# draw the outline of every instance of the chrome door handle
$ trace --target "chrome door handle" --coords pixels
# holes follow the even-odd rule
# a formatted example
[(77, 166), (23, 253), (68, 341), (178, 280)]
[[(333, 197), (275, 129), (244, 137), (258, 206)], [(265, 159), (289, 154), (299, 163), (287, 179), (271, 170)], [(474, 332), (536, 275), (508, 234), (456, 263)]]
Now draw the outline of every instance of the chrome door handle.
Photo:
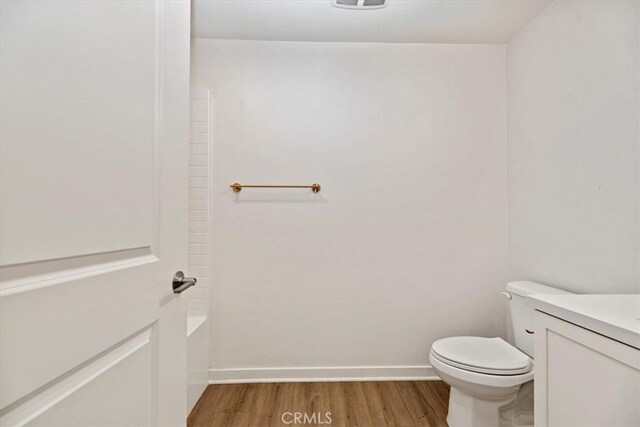
[(173, 278), (172, 285), (174, 294), (179, 294), (190, 287), (195, 285), (197, 283), (197, 279), (192, 277), (185, 277), (183, 271), (179, 271), (175, 273)]

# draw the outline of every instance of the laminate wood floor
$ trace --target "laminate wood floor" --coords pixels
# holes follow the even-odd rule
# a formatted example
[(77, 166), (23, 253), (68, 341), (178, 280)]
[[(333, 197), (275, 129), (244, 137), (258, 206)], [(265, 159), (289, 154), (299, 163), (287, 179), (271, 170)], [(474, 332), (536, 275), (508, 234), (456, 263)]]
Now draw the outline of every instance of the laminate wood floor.
[[(212, 385), (208, 387), (188, 417), (187, 427), (227, 427), (314, 426), (367, 427), (390, 426), (402, 427), (417, 426), (445, 426), (449, 394), (449, 386), (440, 381), (408, 381), (400, 382), (277, 383)], [(326, 412), (331, 413), (329, 422)], [(301, 413), (296, 420), (296, 412)]]

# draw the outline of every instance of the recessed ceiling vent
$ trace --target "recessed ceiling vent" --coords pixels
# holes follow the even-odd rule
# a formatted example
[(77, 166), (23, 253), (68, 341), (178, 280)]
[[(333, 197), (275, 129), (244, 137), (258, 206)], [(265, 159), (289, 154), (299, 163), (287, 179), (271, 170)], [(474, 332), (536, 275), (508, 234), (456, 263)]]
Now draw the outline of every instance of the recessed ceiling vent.
[(379, 9), (385, 7), (390, 0), (331, 0), (332, 5), (339, 8), (354, 9), (364, 10), (371, 9)]

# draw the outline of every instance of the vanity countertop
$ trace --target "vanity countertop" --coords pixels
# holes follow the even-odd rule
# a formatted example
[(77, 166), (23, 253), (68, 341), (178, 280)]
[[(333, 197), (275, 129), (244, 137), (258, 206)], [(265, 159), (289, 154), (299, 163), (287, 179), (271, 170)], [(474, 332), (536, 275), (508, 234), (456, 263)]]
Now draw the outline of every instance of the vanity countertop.
[(547, 294), (543, 295), (532, 295), (527, 298), (527, 303), (536, 310), (546, 313), (626, 344), (633, 347), (640, 349), (640, 294), (611, 295), (607, 294)]

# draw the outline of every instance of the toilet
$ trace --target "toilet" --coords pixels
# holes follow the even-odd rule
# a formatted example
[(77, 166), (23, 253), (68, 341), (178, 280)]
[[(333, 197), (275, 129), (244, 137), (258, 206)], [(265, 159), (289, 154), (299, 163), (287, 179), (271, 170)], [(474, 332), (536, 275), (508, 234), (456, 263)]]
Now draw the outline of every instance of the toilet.
[(440, 378), (451, 386), (447, 421), (450, 427), (498, 427), (533, 425), (533, 378), (534, 374), (533, 351), (533, 326), (534, 310), (527, 305), (526, 296), (536, 294), (556, 294), (568, 292), (537, 283), (526, 281), (509, 282), (503, 295), (509, 300), (509, 309), (514, 338), (515, 346), (498, 337), (491, 338), (468, 336), (449, 337), (434, 342), (431, 348), (429, 358), (431, 365)]

